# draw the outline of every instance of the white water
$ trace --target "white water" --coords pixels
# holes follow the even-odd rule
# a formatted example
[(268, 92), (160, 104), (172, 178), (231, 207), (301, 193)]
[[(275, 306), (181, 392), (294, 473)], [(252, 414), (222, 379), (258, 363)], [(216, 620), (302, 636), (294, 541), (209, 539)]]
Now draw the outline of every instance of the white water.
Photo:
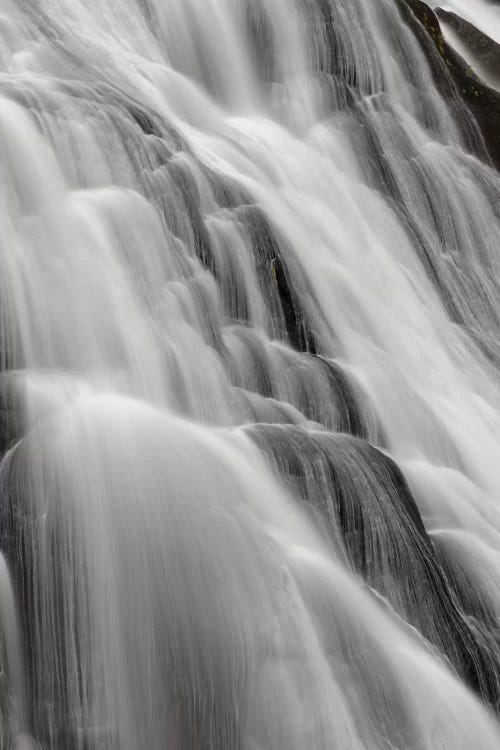
[[(56, 748), (261, 750), (338, 749), (461, 750), (498, 748), (500, 732), (492, 710), (500, 693), (498, 552), (500, 548), (499, 240), (499, 176), (464, 147), (458, 126), (437, 93), (424, 57), (392, 1), (246, 0), (1, 0), (0, 147), (0, 293), (4, 395), (11, 418), (10, 448), (1, 464), (2, 545), (10, 570), (0, 590), (6, 668), (0, 703), (4, 746)], [(355, 503), (364, 521), (348, 534), (331, 512), (327, 533), (318, 518), (329, 478), (317, 456), (287, 454), (287, 434), (320, 443), (328, 431), (351, 431), (381, 446), (401, 464), (431, 538), (399, 518), (404, 496), (386, 472), (383, 455), (343, 442), (328, 447), (338, 464), (339, 497), (327, 491), (328, 504)], [(291, 478), (305, 482), (308, 505), (299, 506), (291, 483), (276, 468), (289, 461)], [(459, 596), (467, 580), (481, 579), (480, 606)], [(378, 538), (363, 581), (352, 550), (363, 551)], [(413, 573), (427, 557), (436, 580), (418, 580)], [(274, 422), (283, 424), (281, 438), (258, 440)], [(434, 612), (442, 588), (452, 612)], [(480, 683), (484, 663), (490, 668), (489, 688)], [(423, 636), (415, 629), (427, 619), (434, 623)], [(454, 617), (465, 648), (455, 644)]]

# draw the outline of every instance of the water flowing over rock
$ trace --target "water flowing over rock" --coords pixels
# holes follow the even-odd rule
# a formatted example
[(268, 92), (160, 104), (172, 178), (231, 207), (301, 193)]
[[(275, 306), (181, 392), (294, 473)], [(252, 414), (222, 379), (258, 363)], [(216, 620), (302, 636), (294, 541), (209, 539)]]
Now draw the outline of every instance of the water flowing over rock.
[(482, 70), (486, 71), (495, 81), (500, 81), (500, 45), (471, 23), (452, 12), (437, 8), (436, 13), (441, 23), (445, 24), (455, 32), (467, 51), (472, 55), (474, 60), (480, 65)]
[[(437, 8), (436, 13), (421, 0), (398, 0), (403, 8), (405, 16), (415, 28), (415, 19), (420, 23), (422, 28), (416, 27), (415, 31), (430, 62), (436, 84), (455, 112), (469, 147), (482, 158), (490, 159), (500, 169), (500, 136), (497, 124), (500, 116), (500, 93), (489, 86), (478, 76), (473, 68), (445, 39), (439, 21), (443, 16)], [(479, 127), (479, 134), (471, 132), (469, 118), (463, 110), (464, 104), (474, 116)], [(483, 50), (485, 39), (483, 34), (481, 43)], [(475, 48), (479, 44), (476, 37)], [(490, 72), (487, 64), (485, 71)], [(407, 8), (411, 11), (410, 17)]]
[(435, 12), (418, 0), (0, 0), (0, 750), (497, 750), (500, 745), (500, 284), (500, 94), (487, 86), (445, 40)]

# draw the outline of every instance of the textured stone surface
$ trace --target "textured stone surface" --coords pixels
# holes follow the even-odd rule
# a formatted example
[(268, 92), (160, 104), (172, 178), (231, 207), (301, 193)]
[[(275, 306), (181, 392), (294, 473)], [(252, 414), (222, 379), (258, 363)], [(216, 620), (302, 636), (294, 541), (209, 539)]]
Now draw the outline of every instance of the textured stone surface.
[(486, 70), (493, 76), (500, 80), (500, 45), (469, 22), (452, 12), (437, 8), (435, 12), (439, 19), (449, 27), (457, 36), (466, 49), (470, 51), (474, 58)]
[[(446, 41), (442, 33), (438, 17), (434, 11), (421, 0), (397, 0), (403, 16), (412, 27), (420, 43), (427, 55), (437, 86), (456, 112), (463, 128), (465, 137), (472, 150), (483, 158), (490, 158), (493, 164), (500, 170), (500, 93), (489, 87), (476, 75), (472, 68)], [(480, 136), (468, 121), (463, 105), (467, 107), (474, 116), (479, 128)]]

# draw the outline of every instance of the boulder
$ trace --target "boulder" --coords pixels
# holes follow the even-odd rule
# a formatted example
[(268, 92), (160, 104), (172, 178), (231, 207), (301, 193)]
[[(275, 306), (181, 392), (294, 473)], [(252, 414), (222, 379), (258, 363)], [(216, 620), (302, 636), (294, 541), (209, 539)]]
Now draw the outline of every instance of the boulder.
[[(420, 0), (396, 0), (403, 17), (411, 27), (427, 57), (437, 86), (441, 93), (455, 111), (467, 144), (477, 155), (493, 164), (500, 170), (500, 93), (486, 85), (467, 62), (446, 42), (442, 32), (438, 16), (428, 5)], [(473, 115), (479, 129), (477, 133), (467, 114), (467, 109)]]
[(438, 8), (434, 10), (439, 20), (453, 31), (464, 47), (470, 53), (474, 61), (480, 64), (482, 70), (486, 72), (493, 78), (498, 79), (500, 85), (500, 45), (472, 24), (455, 13)]

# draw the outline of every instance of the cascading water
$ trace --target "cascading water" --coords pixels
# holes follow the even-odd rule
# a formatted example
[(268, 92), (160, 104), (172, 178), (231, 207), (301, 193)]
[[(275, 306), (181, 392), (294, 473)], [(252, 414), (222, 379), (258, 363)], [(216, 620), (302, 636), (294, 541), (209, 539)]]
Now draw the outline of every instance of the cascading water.
[(0, 469), (0, 748), (65, 750), (498, 750), (500, 740), (500, 511), (500, 341), (500, 176), (488, 163), (486, 147), (464, 107), (442, 101), (424, 53), (395, 0), (0, 0), (0, 287), (3, 460)]

